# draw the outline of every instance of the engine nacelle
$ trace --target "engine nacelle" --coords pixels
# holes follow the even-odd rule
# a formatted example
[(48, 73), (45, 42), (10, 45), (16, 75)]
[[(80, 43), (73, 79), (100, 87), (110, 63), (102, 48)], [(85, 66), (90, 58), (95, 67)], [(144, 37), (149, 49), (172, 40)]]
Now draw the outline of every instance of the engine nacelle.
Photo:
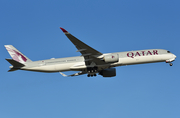
[(109, 68), (111, 69), (106, 69), (102, 70), (99, 74), (103, 76), (104, 77), (112, 77), (116, 76), (116, 69), (114, 68)]
[(103, 58), (103, 60), (107, 63), (111, 63), (120, 61), (119, 60), (119, 55), (117, 54), (112, 54), (108, 55), (105, 55)]

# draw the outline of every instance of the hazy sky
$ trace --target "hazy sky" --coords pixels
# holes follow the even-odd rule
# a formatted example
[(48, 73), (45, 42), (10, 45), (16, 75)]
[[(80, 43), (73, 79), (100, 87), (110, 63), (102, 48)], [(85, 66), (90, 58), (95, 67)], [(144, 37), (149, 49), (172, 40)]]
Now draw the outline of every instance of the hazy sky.
[[(0, 0), (0, 50), (1, 56), (0, 60), (1, 64), (0, 69), (0, 118), (161, 118), (180, 118), (180, 74), (179, 69), (180, 65), (179, 56), (180, 50), (179, 46), (180, 42), (180, 0), (81, 0), (77, 1), (73, 0), (32, 0), (28, 1), (20, 0)], [(100, 76), (89, 78), (85, 75), (67, 78), (63, 77), (58, 73), (42, 73), (23, 71), (8, 72), (10, 64), (4, 58), (11, 58), (3, 45), (10, 44), (14, 46), (33, 61), (45, 59), (79, 56), (80, 54), (74, 46), (59, 28), (62, 27), (84, 42), (102, 53), (126, 51), (146, 49), (168, 49), (178, 57), (171, 68), (167, 63), (158, 63), (117, 67), (117, 76), (112, 78), (104, 78)]]

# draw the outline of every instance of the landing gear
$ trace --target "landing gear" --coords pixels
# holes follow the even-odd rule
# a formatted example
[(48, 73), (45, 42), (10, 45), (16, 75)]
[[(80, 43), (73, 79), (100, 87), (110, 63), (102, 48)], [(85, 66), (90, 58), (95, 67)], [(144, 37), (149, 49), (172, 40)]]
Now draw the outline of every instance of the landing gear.
[(96, 67), (88, 67), (87, 70), (88, 74), (87, 77), (90, 77), (97, 76), (96, 73), (98, 72), (98, 68)]
[(173, 61), (171, 61), (166, 61), (167, 64), (168, 62), (171, 67), (173, 64), (174, 63), (170, 63)]
[(170, 66), (174, 65), (172, 64), (174, 63), (169, 63)]
[(88, 74), (87, 77), (89, 77), (98, 76), (96, 74)]

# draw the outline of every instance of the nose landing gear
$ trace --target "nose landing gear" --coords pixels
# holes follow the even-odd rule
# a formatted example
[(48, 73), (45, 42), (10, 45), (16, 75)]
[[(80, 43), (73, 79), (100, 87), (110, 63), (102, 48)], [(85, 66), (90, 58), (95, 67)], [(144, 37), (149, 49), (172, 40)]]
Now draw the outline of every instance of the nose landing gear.
[(170, 66), (174, 65), (172, 64), (174, 63), (169, 63)]
[(174, 64), (170, 62), (172, 61), (166, 61), (167, 64), (168, 62), (171, 67), (172, 65)]

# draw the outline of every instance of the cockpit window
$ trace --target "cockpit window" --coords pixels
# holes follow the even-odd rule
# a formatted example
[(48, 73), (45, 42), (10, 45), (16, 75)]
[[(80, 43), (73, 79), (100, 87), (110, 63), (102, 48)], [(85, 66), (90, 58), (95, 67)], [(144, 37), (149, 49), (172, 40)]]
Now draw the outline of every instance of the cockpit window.
[(172, 53), (169, 51), (167, 51), (167, 53)]

